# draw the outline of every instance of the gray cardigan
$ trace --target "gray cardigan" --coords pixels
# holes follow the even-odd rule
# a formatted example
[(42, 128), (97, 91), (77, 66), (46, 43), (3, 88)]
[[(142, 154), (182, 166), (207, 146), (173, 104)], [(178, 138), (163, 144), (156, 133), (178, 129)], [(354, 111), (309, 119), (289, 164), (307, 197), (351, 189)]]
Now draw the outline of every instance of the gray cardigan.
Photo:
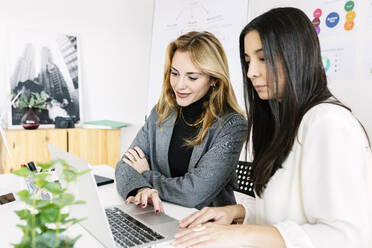
[(235, 171), (235, 166), (238, 161), (242, 147), (247, 135), (247, 123), (245, 118), (241, 115), (233, 111), (226, 113), (219, 119), (214, 121), (201, 144), (194, 147), (190, 160), (187, 173), (181, 177), (171, 177), (168, 159), (168, 150), (170, 143), (174, 125), (176, 114), (172, 114), (158, 126), (158, 115), (155, 108), (153, 108), (149, 117), (142, 128), (137, 135), (130, 147), (138, 146), (142, 149), (150, 165), (151, 169), (140, 174), (130, 166), (121, 160), (117, 164), (115, 172), (117, 189), (120, 195), (125, 199), (131, 191), (139, 188), (146, 187), (153, 188), (157, 190), (161, 199), (187, 207), (194, 207), (199, 209), (205, 206), (222, 206), (236, 203), (233, 192), (236, 180)]

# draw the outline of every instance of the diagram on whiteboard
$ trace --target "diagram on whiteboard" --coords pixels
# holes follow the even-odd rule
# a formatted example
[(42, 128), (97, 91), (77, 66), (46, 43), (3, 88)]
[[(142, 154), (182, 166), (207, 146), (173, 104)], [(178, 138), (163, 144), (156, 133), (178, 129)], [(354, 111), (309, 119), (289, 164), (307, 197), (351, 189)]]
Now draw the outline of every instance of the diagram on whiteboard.
[[(182, 4), (179, 9), (175, 8), (172, 12), (167, 14), (167, 19), (161, 31), (168, 34), (171, 38), (169, 41), (185, 33), (192, 31), (208, 31), (216, 35), (221, 42), (228, 44), (235, 38), (231, 36), (232, 26), (234, 22), (234, 13), (226, 10), (223, 5), (218, 6), (214, 0), (185, 0)], [(213, 8), (209, 8), (209, 6), (213, 6)]]
[(166, 28), (174, 29), (178, 31), (178, 36), (189, 31), (198, 30), (208, 27), (212, 25), (218, 25), (225, 21), (223, 15), (218, 13), (214, 13), (215, 11), (208, 10), (207, 6), (208, 4), (207, 0), (200, 0), (198, 1), (194, 0), (190, 0), (184, 2), (182, 9), (179, 13), (175, 12), (176, 18), (171, 22), (173, 20), (169, 20), (170, 22)]
[(181, 35), (190, 31), (207, 31), (213, 33), (221, 42), (225, 50), (228, 60), (231, 80), (240, 105), (244, 106), (242, 77), (239, 53), (239, 34), (243, 27), (247, 24), (248, 4), (248, 0), (235, 0), (233, 5), (230, 0), (222, 0), (218, 1), (212, 0), (156, 0), (155, 5), (153, 21), (153, 31), (151, 57), (149, 86), (148, 109), (148, 113), (156, 103), (160, 95), (164, 72), (163, 74), (166, 49), (167, 45)]
[(345, 42), (345, 43), (336, 44), (332, 44), (329, 46), (322, 48), (321, 52), (322, 56), (323, 65), (327, 75), (327, 77), (332, 83), (333, 81), (337, 82), (337, 81), (353, 79), (355, 76), (355, 69), (356, 71), (355, 64), (353, 58), (353, 51), (355, 51), (355, 47), (354, 43), (350, 42), (350, 43)]
[(343, 0), (336, 0), (323, 3), (319, 3), (319, 6), (313, 7), (311, 14), (309, 12), (309, 18), (311, 19), (316, 31), (320, 37), (324, 36), (351, 33), (355, 30), (357, 24), (358, 14), (357, 8), (355, 2), (352, 0), (347, 1)]

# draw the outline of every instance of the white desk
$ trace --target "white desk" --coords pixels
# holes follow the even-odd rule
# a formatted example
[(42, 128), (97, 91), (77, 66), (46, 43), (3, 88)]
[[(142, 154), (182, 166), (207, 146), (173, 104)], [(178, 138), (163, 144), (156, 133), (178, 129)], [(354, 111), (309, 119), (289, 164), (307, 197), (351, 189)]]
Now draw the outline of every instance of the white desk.
[[(12, 247), (10, 243), (18, 243), (23, 234), (20, 229), (15, 226), (21, 222), (18, 217), (14, 212), (14, 210), (23, 208), (24, 206), (22, 202), (17, 201), (3, 205), (0, 205), (0, 247), (4, 248), (7, 247)], [(79, 234), (83, 235), (76, 243), (75, 247), (79, 248), (92, 247), (103, 248), (103, 246), (93, 237), (88, 233), (78, 224), (76, 224), (69, 229), (66, 233), (71, 237), (75, 237)], [(104, 207), (120, 204), (124, 204), (122, 199), (116, 189), (116, 184), (110, 184), (98, 187), (98, 191), (101, 202)], [(23, 178), (10, 174), (4, 174), (0, 176), (0, 194), (12, 192), (14, 193), (23, 188)], [(174, 218), (181, 219), (196, 211), (196, 209), (182, 207), (171, 203), (163, 202), (165, 213)], [(98, 165), (92, 167), (93, 174), (114, 178), (114, 169), (106, 165)]]

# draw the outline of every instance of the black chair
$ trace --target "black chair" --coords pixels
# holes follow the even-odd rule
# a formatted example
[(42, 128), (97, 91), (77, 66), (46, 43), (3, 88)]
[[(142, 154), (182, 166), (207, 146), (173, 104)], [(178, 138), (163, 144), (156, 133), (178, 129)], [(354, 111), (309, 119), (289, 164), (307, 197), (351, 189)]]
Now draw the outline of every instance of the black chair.
[(252, 163), (250, 162), (242, 161), (238, 161), (237, 166), (236, 164), (237, 183), (238, 187), (235, 190), (241, 193), (246, 194), (250, 196), (255, 197), (253, 183), (251, 179), (252, 167)]

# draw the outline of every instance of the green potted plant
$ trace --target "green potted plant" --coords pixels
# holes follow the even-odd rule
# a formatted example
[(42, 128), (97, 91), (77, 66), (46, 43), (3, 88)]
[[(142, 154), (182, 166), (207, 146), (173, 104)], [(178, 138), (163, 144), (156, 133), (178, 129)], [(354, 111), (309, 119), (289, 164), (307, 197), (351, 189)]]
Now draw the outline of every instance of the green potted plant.
[[(66, 207), (77, 204), (83, 204), (83, 201), (76, 200), (73, 194), (66, 192), (72, 182), (76, 181), (78, 177), (88, 172), (89, 170), (78, 172), (71, 166), (63, 160), (55, 160), (45, 164), (39, 163), (38, 165), (44, 172), (39, 173), (32, 171), (25, 167), (17, 170), (12, 173), (25, 178), (26, 181), (33, 183), (35, 189), (32, 193), (26, 189), (22, 190), (17, 193), (21, 201), (26, 202), (26, 208), (15, 212), (24, 223), (17, 225), (23, 232), (23, 236), (19, 244), (12, 244), (16, 248), (47, 248), (74, 247), (74, 245), (81, 235), (71, 238), (63, 234), (71, 226), (83, 220), (84, 219), (71, 218)], [(61, 174), (58, 182), (50, 180), (51, 172), (47, 172), (56, 166), (61, 166)], [(51, 197), (40, 197), (40, 191), (48, 192)], [(61, 182), (67, 186), (61, 186)]]
[[(49, 99), (50, 99), (48, 95), (45, 91), (41, 91), (40, 93), (34, 92), (23, 92), (18, 99), (14, 102), (13, 107), (16, 108), (22, 109), (26, 108), (26, 110), (21, 120), (22, 126), (26, 129), (34, 129), (38, 128), (40, 124), (40, 120), (38, 116), (36, 114), (34, 110), (37, 109), (47, 109), (49, 103)], [(13, 93), (13, 96), (17, 95)]]

